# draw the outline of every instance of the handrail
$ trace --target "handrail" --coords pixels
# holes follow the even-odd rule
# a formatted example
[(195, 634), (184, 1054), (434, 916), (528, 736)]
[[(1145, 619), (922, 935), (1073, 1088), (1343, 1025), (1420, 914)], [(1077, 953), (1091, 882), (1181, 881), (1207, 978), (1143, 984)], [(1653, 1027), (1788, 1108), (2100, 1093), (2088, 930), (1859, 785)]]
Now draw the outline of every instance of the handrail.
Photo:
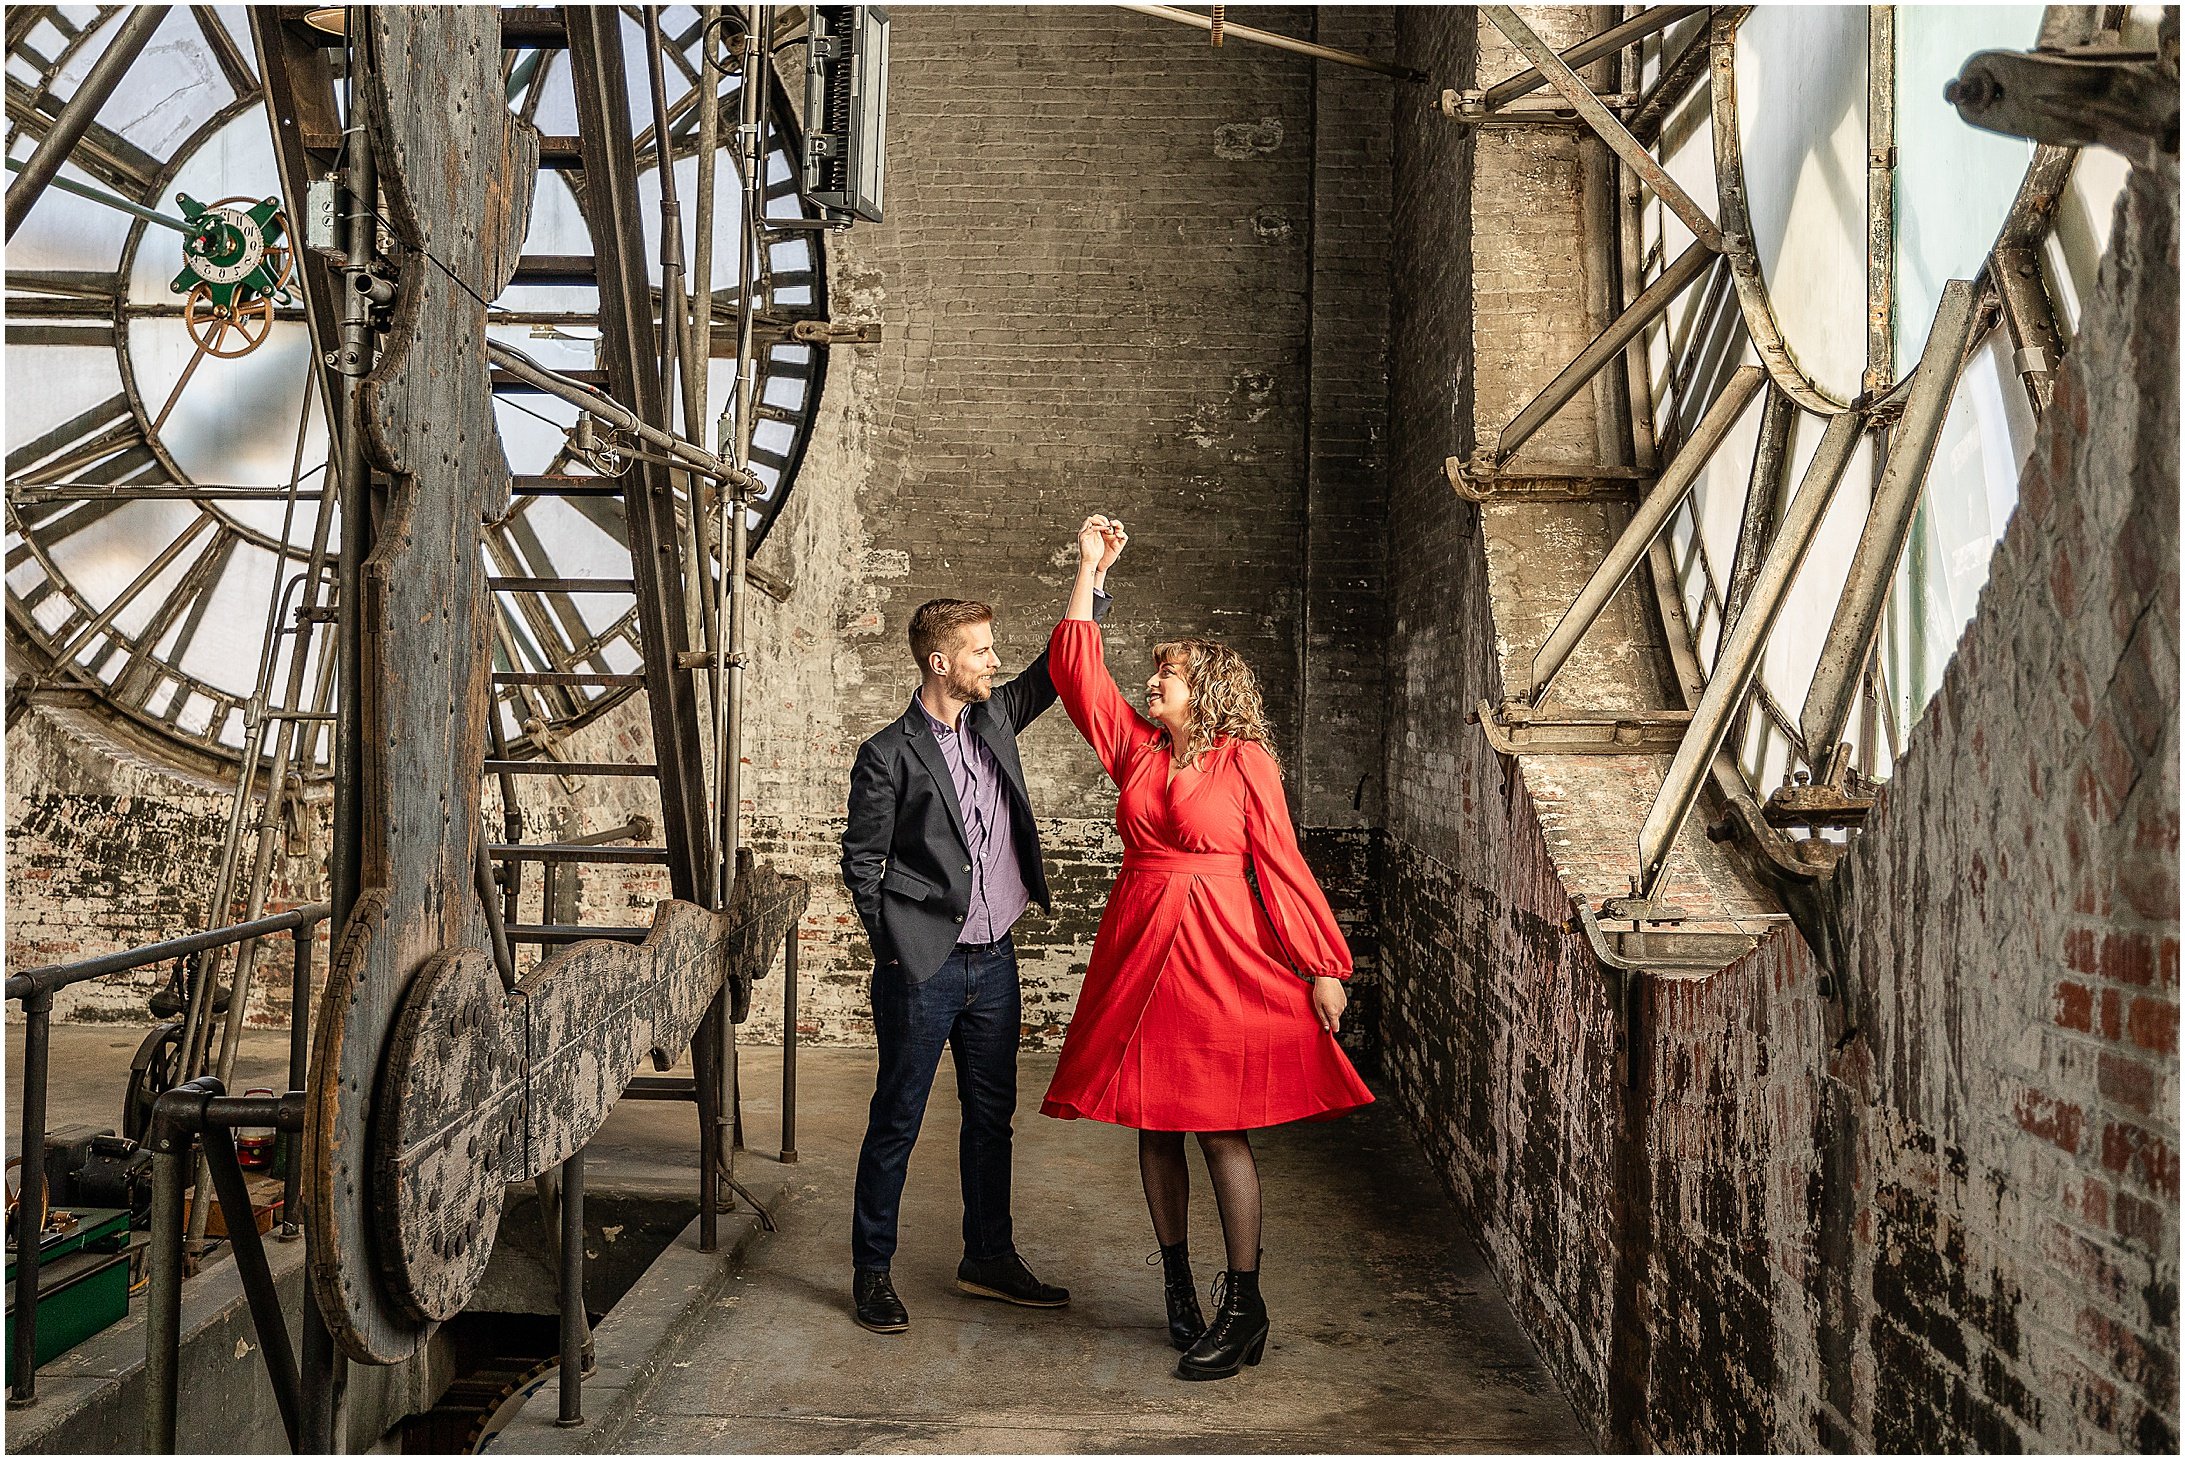
[(331, 915), (331, 904), (323, 902), (301, 906), (282, 913), (136, 948), (7, 976), (4, 996), (9, 1000), (25, 999), (39, 992), (49, 993), (90, 979), (143, 967), (234, 943), (316, 924)]
[[(253, 920), (136, 948), (11, 975), (5, 980), (5, 998), (23, 1001), (25, 1018), (20, 1153), (24, 1158), (19, 1213), (39, 1226), (18, 1230), (12, 1316), (12, 1344), (7, 1356), (8, 1409), (22, 1409), (36, 1403), (36, 1334), (40, 1281), (40, 1243), (46, 1198), (45, 1150), (53, 996), (57, 990), (98, 978), (273, 934), (289, 932), (295, 942), (291, 1018), (299, 1029), (310, 1001), (311, 930), (331, 915), (331, 903), (319, 902)], [(291, 1141), (284, 1195), (284, 1217), (293, 1213), (300, 1168), (300, 1143)], [(303, 1089), (307, 1049), (301, 1038), (291, 1036), (290, 1090)], [(233, 1217), (248, 1227), (247, 1213), (236, 1212)]]

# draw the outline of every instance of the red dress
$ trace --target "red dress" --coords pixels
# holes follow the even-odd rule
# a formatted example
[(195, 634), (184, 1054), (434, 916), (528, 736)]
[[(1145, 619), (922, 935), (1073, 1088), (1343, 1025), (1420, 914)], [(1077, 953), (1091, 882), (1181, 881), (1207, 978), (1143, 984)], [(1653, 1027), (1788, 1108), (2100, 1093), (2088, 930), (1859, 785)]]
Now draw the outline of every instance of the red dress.
[[(1128, 704), (1104, 666), (1100, 629), (1090, 620), (1063, 620), (1051, 636), (1049, 668), (1065, 708), (1120, 789), (1117, 820), (1126, 852), (1096, 935), (1091, 961), (1042, 1112), (1058, 1118), (1090, 1118), (1144, 1130), (1191, 1131), (1250, 1129), (1339, 1113), (1373, 1099), (1338, 1045), (1312, 1014), (1308, 976), (1349, 977), (1352, 959), (1324, 896), (1299, 852), (1274, 759), (1257, 743), (1225, 739), (1169, 782), (1166, 736)], [(1257, 878), (1264, 906), (1244, 877), (1248, 863)]]

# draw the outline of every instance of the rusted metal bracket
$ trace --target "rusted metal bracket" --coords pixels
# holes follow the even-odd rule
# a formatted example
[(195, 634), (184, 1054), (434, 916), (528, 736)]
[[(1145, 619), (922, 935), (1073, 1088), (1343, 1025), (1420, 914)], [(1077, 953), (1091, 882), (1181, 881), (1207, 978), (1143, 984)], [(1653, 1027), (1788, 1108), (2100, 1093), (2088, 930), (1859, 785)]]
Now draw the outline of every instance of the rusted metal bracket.
[(1749, 933), (1657, 928), (1638, 923), (1628, 929), (1607, 929), (1583, 895), (1573, 895), (1572, 904), (1579, 924), (1598, 960), (1606, 967), (1625, 972), (1694, 976), (1716, 972), (1758, 947), (1758, 937)]
[[(1550, 98), (1530, 98), (1499, 107), (1489, 107), (1482, 91), (1445, 89), (1441, 94), (1439, 109), (1443, 115), (1458, 123), (1475, 126), (1522, 125), (1547, 125), (1581, 127), (1587, 125), (1576, 109), (1566, 101)], [(1598, 99), (1613, 112), (1627, 112), (1638, 104), (1639, 98), (1635, 92), (1600, 94)]]
[(882, 326), (878, 321), (845, 322), (811, 319), (795, 321), (790, 330), (790, 338), (799, 342), (827, 345), (854, 344), (878, 344), (882, 337)]
[(1483, 452), (1469, 460), (1453, 456), (1445, 460), (1445, 474), (1459, 497), (1479, 504), (1490, 501), (1631, 502), (1637, 485), (1654, 474), (1633, 466), (1532, 464), (1503, 467)]
[(2051, 52), (1986, 51), (1973, 55), (1944, 92), (1966, 123), (1982, 129), (2045, 143), (2073, 146), (2104, 145), (2144, 167), (2160, 156), (2178, 155), (2180, 111), (2177, 58), (2178, 16), (2173, 8), (2164, 14), (2160, 51), (2126, 49), (2112, 45), (2096, 45)]
[(1766, 824), (1779, 829), (1800, 826), (1812, 828), (1857, 828), (1863, 826), (1874, 807), (1877, 799), (1851, 771), (1844, 789), (1825, 783), (1813, 784), (1807, 772), (1800, 771), (1770, 794), (1761, 811)]
[(1561, 712), (1545, 717), (1523, 702), (1510, 702), (1498, 707), (1484, 700), (1467, 719), (1481, 726), (1498, 754), (1602, 754), (1621, 755), (1674, 753), (1691, 719), (1690, 711)]

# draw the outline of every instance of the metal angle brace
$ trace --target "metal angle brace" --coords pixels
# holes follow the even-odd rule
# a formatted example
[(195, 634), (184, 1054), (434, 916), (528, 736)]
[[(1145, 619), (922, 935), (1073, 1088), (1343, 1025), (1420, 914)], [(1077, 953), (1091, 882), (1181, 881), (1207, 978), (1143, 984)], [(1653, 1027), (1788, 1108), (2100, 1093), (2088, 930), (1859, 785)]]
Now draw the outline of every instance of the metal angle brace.
[(1633, 168), (1663, 202), (1707, 249), (1720, 251), (1722, 239), (1718, 226), (1562, 59), (1507, 5), (1484, 5), (1480, 11), (1517, 47), (1617, 155)]
[(1643, 469), (1616, 465), (1518, 465), (1506, 469), (1478, 460), (1468, 463), (1456, 456), (1445, 459), (1445, 475), (1459, 497), (1479, 504), (1491, 501), (1631, 502), (1636, 485), (1652, 475)]
[(1541, 754), (1654, 755), (1674, 752), (1691, 720), (1691, 712), (1667, 710), (1590, 712), (1574, 711), (1548, 716), (1538, 715), (1528, 706), (1514, 701), (1498, 707), (1484, 699), (1468, 718), (1481, 726), (1494, 750), (1502, 755)]

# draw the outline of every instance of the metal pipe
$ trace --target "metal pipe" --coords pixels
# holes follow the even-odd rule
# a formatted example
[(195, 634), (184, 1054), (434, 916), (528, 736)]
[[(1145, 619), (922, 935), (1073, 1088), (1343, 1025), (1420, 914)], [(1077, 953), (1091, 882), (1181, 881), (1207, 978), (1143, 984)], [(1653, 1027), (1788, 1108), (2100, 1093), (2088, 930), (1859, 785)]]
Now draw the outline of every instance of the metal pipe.
[(584, 1294), (585, 1272), (585, 1248), (583, 1147), (578, 1147), (562, 1162), (560, 1258), (560, 1358), (558, 1427), (583, 1426), (582, 1397), (584, 1346), (589, 1321)]
[(146, 1394), (143, 1421), (144, 1450), (151, 1454), (175, 1453), (178, 1402), (185, 1170), (192, 1143), (179, 1133), (171, 1115), (177, 1095), (187, 1100), (196, 1087), (187, 1083), (161, 1096), (155, 1107), (149, 1142), (152, 1149), (152, 1200), (147, 1267), (148, 1275), (145, 1360)]
[(24, 1408), (36, 1403), (36, 1336), (41, 1267), (41, 1246), (47, 1187), (44, 1155), (50, 1058), (51, 992), (40, 990), (24, 1000), (25, 1032), (20, 1143), (17, 1150), (22, 1159), (16, 1238), (16, 1270), (13, 1312), (13, 1343), (9, 1355), (9, 1408)]
[(139, 6), (124, 20), (108, 47), (100, 55), (40, 141), (5, 196), (5, 237), (10, 240), (34, 205), (166, 17), (168, 6)]
[[(316, 927), (293, 931), (288, 1088), (292, 1091), (307, 1089), (310, 989)], [(302, 1172), (302, 1141), (292, 1136), (286, 1143), (282, 1208), (284, 1236), (293, 1236), (300, 1232), (299, 1198)]]
[(1533, 706), (1541, 703), (1581, 639), (1624, 586), (1651, 545), (1696, 484), (1701, 469), (1767, 379), (1759, 366), (1745, 366), (1737, 370), (1709, 407), (1694, 432), (1643, 499), (1630, 520), (1533, 659), (1527, 698)]
[(481, 902), (497, 971), (505, 991), (513, 991), (518, 981), (514, 954), (509, 942), (493, 865), (484, 840), (478, 840), (475, 845), (474, 868), (474, 886)]
[(1730, 626), (1710, 680), (1641, 828), (1638, 841), (1641, 897), (1654, 898), (1660, 888), (1667, 861), (1738, 706), (1753, 683), (1765, 645), (1867, 425), (1865, 413), (1851, 409), (1832, 416), (1754, 584), (1746, 611)]
[(1481, 12), (1544, 74), (1549, 84), (1564, 96), (1585, 122), (1643, 178), (1663, 202), (1710, 251), (1721, 251), (1721, 230), (1594, 93), (1508, 5), (1484, 5)]
[[(1225, 37), (1250, 41), (1298, 54), (1372, 71), (1402, 80), (1423, 82), (1429, 79), (1426, 73), (1392, 63), (1381, 62), (1353, 53), (1234, 23), (1225, 19), (1221, 30)], [(1214, 25), (1212, 18), (1167, 5), (1127, 3), (1118, 8), (1211, 31)]]
[(2003, 318), (2014, 349), (2013, 362), (2021, 377), (2036, 419), (2045, 411), (2053, 395), (2055, 374), (2065, 345), (2057, 323), (2054, 306), (2043, 281), (2038, 253), (2033, 247), (1997, 245), (1990, 258), (1990, 272), (1997, 289)]
[(306, 1281), (302, 1299), (300, 1381), (303, 1403), (298, 1454), (335, 1454), (341, 1450), (338, 1419), (346, 1375), (346, 1358), (335, 1344), (315, 1295), (315, 1285)]
[(793, 921), (785, 939), (784, 956), (784, 1009), (781, 1108), (782, 1129), (780, 1159), (783, 1164), (794, 1164), (799, 1160), (796, 1139), (797, 1054), (798, 960), (798, 929)]
[(1678, 294), (1712, 265), (1713, 255), (1704, 243), (1693, 243), (1496, 435), (1492, 456), (1497, 463), (1506, 461), (1594, 376), (1620, 350), (1637, 337), (1652, 320), (1667, 310)]
[[(373, 348), (368, 301), (354, 289), (343, 291), (340, 370), (350, 383), (341, 414), (341, 528), (338, 636), (339, 675), (334, 763), (333, 839), (330, 854), (330, 890), (337, 939), (359, 895), (363, 850), (361, 758), (364, 749), (361, 610), (363, 561), (372, 546), (369, 521), (370, 470), (366, 450), (361, 381), (371, 364)], [(348, 269), (361, 272), (372, 263), (378, 189), (370, 129), (361, 113), (350, 115), (347, 141), (350, 151)]]
[[(491, 362), (526, 384), (574, 405), (666, 452), (672, 466), (695, 471), (714, 479), (736, 481), (739, 470), (719, 457), (709, 454), (647, 423), (605, 393), (541, 367), (520, 352), (498, 341), (487, 341), (487, 352)], [(747, 484), (755, 489), (765, 485), (752, 476)]]
[[(296, 1361), (280, 1300), (256, 1225), (249, 1194), (236, 1155), (231, 1131), (225, 1126), (208, 1124), (203, 1132), (203, 1146), (213, 1188), (222, 1208), (233, 1258), (257, 1334), (260, 1349), (292, 1452), (300, 1453), (301, 1406)], [(210, 1206), (201, 1199), (195, 1206)]]
[[(1696, 5), (1652, 6), (1558, 54), (1560, 62), (1571, 72), (1618, 51), (1689, 16), (1704, 11), (1708, 7)], [(1550, 83), (1537, 66), (1532, 66), (1485, 90), (1481, 103), (1489, 110), (1497, 109)]]
[(5, 983), (4, 998), (27, 1000), (39, 992), (50, 992), (94, 978), (167, 961), (253, 937), (284, 932), (326, 919), (331, 907), (326, 902), (296, 908), (249, 923), (195, 933), (178, 938), (61, 965), (53, 965), (9, 975)]
[(1848, 723), (1862, 673), (1871, 656), (1878, 628), (1980, 313), (1976, 286), (1962, 279), (1946, 282), (1903, 416), (1897, 425), (1845, 583), (1827, 633), (1799, 721), (1813, 766), (1824, 765)]

